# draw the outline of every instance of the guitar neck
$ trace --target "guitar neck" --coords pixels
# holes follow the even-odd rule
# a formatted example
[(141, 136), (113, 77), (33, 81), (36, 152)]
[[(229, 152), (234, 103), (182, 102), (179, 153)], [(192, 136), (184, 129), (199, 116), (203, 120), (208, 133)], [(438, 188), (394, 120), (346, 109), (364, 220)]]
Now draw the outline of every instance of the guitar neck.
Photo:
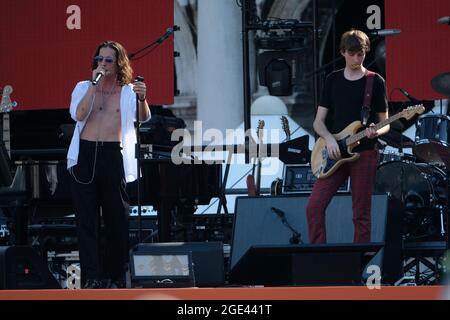
[(3, 113), (2, 116), (2, 140), (4, 143), (4, 144), (9, 156), (11, 156), (10, 137), (10, 118), (9, 113)]
[[(380, 122), (373, 127), (377, 131), (382, 128), (395, 121), (403, 117), (403, 113), (399, 113), (391, 117)], [(362, 131), (346, 139), (346, 145), (350, 145), (355, 143), (366, 137), (367, 137), (366, 132), (365, 130)]]

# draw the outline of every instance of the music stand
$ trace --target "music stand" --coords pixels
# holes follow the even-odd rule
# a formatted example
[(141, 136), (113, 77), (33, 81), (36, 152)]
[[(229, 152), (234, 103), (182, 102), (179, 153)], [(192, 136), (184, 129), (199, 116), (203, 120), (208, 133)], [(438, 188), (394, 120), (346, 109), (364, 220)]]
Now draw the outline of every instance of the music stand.
[(375, 243), (352, 244), (290, 245), (256, 245), (251, 247), (234, 267), (231, 271), (230, 280), (234, 283), (250, 285), (265, 285), (269, 286), (292, 285), (360, 285), (364, 268), (370, 259), (385, 245), (381, 242)]

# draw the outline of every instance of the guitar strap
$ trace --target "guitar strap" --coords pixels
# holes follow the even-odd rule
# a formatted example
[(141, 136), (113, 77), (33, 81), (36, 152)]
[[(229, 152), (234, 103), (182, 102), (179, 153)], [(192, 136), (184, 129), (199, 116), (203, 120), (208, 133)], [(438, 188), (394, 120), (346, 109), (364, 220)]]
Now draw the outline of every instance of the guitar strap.
[(367, 73), (366, 88), (365, 86), (364, 100), (361, 112), (361, 118), (363, 126), (367, 126), (367, 122), (370, 116), (370, 108), (372, 96), (374, 78), (375, 74), (376, 73), (368, 70)]

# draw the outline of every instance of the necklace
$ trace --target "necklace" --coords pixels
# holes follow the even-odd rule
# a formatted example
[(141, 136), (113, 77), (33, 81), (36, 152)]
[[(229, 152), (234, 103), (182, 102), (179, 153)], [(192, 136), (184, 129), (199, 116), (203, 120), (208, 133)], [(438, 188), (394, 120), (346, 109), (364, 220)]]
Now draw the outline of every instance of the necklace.
[(114, 93), (115, 91), (115, 83), (114, 81), (111, 87), (110, 91), (103, 91), (103, 84), (101, 87), (101, 91), (102, 101), (99, 107), (99, 109), (100, 111), (104, 109), (102, 108), (106, 105), (107, 99), (105, 99), (105, 95), (109, 96), (108, 97)]

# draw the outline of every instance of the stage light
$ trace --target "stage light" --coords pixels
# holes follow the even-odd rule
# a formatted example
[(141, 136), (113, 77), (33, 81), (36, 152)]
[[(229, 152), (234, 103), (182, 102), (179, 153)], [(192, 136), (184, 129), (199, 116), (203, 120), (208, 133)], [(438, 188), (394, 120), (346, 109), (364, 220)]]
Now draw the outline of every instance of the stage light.
[(310, 36), (309, 32), (310, 24), (306, 24), (294, 19), (278, 19), (276, 20), (268, 20), (263, 23), (263, 32), (255, 36), (255, 44), (257, 49), (260, 50), (257, 59), (258, 72), (260, 84), (268, 87), (269, 93), (274, 96), (288, 96), (293, 94), (293, 87), (300, 84), (302, 74), (306, 74), (305, 69), (308, 62), (308, 54), (310, 50), (308, 43)]
[(294, 51), (266, 51), (259, 54), (257, 58), (259, 81), (262, 86), (267, 86), (270, 94), (276, 96), (288, 96), (292, 94), (293, 88), (294, 85), (299, 84), (300, 69), (299, 56), (303, 50), (296, 50)]

